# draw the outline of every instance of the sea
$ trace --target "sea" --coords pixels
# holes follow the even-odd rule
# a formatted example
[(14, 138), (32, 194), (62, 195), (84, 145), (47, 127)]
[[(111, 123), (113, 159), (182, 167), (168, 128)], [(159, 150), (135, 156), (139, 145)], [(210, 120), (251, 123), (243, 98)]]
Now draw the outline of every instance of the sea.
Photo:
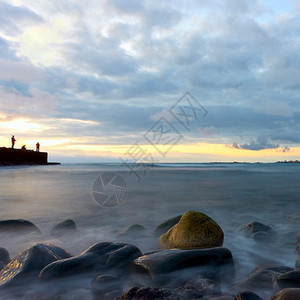
[[(48, 242), (64, 248), (75, 255), (79, 254), (93, 244), (102, 241), (123, 241), (135, 244), (145, 253), (157, 249), (156, 240), (152, 235), (155, 226), (167, 219), (191, 210), (199, 211), (208, 215), (222, 227), (225, 235), (224, 246), (231, 250), (235, 261), (237, 272), (237, 280), (248, 274), (258, 261), (275, 261), (286, 266), (295, 267), (295, 233), (300, 231), (300, 163), (213, 163), (136, 165), (126, 166), (115, 163), (101, 164), (70, 164), (39, 166), (0, 167), (0, 220), (11, 219), (25, 219), (31, 221), (41, 230), (41, 234), (24, 235), (2, 234), (0, 246), (7, 248), (12, 258), (35, 242)], [(280, 244), (266, 246), (254, 240), (239, 235), (236, 231), (239, 226), (255, 221), (271, 225), (277, 233)], [(66, 219), (74, 220), (78, 229), (78, 233), (57, 238), (52, 236), (50, 232), (53, 226)], [(145, 226), (147, 234), (145, 237), (130, 238), (130, 241), (118, 236), (128, 225), (139, 224)]]

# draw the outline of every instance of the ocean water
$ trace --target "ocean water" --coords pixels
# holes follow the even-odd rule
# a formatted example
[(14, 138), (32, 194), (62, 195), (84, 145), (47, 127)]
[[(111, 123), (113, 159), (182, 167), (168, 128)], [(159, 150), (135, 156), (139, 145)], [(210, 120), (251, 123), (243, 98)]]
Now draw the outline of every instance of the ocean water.
[[(128, 169), (118, 164), (71, 164), (47, 166), (13, 167), (0, 167), (0, 219), (26, 219), (32, 221), (41, 229), (42, 233), (22, 236), (1, 234), (1, 246), (8, 249), (12, 258), (35, 241), (49, 242), (62, 247), (77, 255), (94, 243), (102, 241), (127, 241), (116, 237), (126, 226), (137, 223), (146, 227), (149, 236), (130, 240), (130, 242), (135, 244), (144, 252), (156, 250), (156, 240), (151, 236), (155, 226), (166, 219), (183, 213), (189, 210), (201, 211), (215, 220), (222, 228), (225, 234), (224, 246), (232, 251), (237, 268), (237, 280), (247, 274), (259, 260), (273, 260), (293, 268), (295, 262), (294, 247), (296, 241), (287, 239), (291, 233), (300, 231), (299, 223), (300, 209), (300, 164), (158, 164), (138, 174), (130, 173)], [(126, 185), (126, 198), (118, 205), (111, 207), (101, 206), (93, 197), (92, 191), (95, 180), (108, 172), (120, 176)], [(241, 225), (253, 221), (258, 221), (273, 226), (282, 242), (278, 245), (267, 247), (237, 234), (236, 229)], [(57, 223), (70, 218), (75, 221), (79, 230), (75, 235), (53, 238), (50, 234), (51, 228)]]

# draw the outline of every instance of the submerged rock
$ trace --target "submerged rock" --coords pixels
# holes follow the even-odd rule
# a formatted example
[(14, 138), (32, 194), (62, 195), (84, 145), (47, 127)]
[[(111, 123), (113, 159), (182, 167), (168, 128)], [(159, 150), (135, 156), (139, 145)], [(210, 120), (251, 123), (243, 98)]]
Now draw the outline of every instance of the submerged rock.
[(206, 215), (200, 212), (190, 211), (186, 211), (180, 219), (178, 223), (171, 228), (158, 239), (158, 244), (161, 248), (168, 249), (176, 248), (183, 249), (211, 248), (214, 247), (222, 246), (224, 238), (224, 234), (220, 226), (216, 222)]
[(21, 219), (11, 219), (9, 220), (1, 220), (0, 223), (0, 232), (14, 232), (18, 233), (31, 232), (36, 232), (40, 233), (41, 232), (36, 225), (29, 221)]
[(106, 275), (102, 275), (95, 277), (91, 283), (91, 285), (92, 293), (95, 300), (98, 299), (109, 299), (107, 294), (112, 292), (113, 290), (115, 294), (118, 292), (119, 297), (122, 293), (122, 285), (119, 277), (114, 276), (104, 274)]
[(58, 260), (71, 257), (72, 255), (67, 251), (62, 248), (49, 244), (38, 243), (24, 250), (2, 269), (0, 273), (0, 287), (5, 287), (14, 285), (19, 284), (25, 284), (30, 283), (35, 280), (37, 280), (39, 272), (46, 266), (51, 263)]
[(263, 300), (263, 299), (251, 291), (250, 290), (240, 291), (235, 297), (234, 300)]
[(153, 233), (154, 237), (158, 238), (160, 236), (166, 232), (172, 227), (177, 224), (182, 216), (183, 215), (181, 215), (168, 219), (165, 221), (161, 223), (156, 226)]
[(119, 299), (122, 300), (132, 300), (136, 299), (145, 300), (155, 299), (159, 300), (170, 299), (170, 297), (174, 295), (173, 294), (170, 290), (165, 289), (161, 289), (154, 287), (133, 287), (124, 293), (122, 295)]
[(278, 292), (274, 295), (272, 296), (270, 300), (296, 300), (300, 299), (300, 288), (285, 288)]
[(182, 250), (178, 249), (166, 250), (161, 251), (142, 256), (138, 258), (134, 261), (137, 267), (137, 271), (141, 271), (141, 273), (148, 273), (151, 277), (154, 283), (158, 285), (162, 285), (171, 284), (172, 286), (175, 281), (177, 285), (182, 279), (187, 280), (195, 277), (195, 275), (202, 275), (203, 277), (215, 280), (219, 280), (227, 282), (232, 280), (234, 276), (234, 265), (231, 252), (225, 248), (219, 247), (220, 248), (189, 250)]
[(4, 264), (8, 264), (9, 263), (11, 259), (8, 251), (6, 248), (0, 247), (0, 261), (4, 263)]
[(119, 237), (136, 237), (140, 236), (144, 234), (146, 230), (145, 227), (139, 224), (132, 224), (124, 229), (121, 233), (116, 236)]
[(48, 265), (41, 271), (39, 276), (41, 281), (47, 281), (61, 278), (71, 276), (81, 275), (89, 273), (89, 276), (93, 276), (97, 273), (117, 274), (128, 272), (128, 269), (133, 260), (142, 255), (141, 251), (134, 245), (123, 243), (101, 242), (90, 247), (81, 254), (77, 256), (52, 263)]
[(67, 233), (74, 232), (78, 231), (77, 230), (77, 227), (75, 222), (71, 219), (69, 219), (59, 223), (53, 227), (51, 231), (51, 235), (56, 236), (56, 237), (61, 236)]
[(277, 277), (277, 284), (278, 284), (280, 288), (300, 288), (300, 270), (294, 270), (283, 274)]
[[(270, 238), (275, 236), (275, 232), (271, 226), (263, 224), (259, 222), (250, 222), (252, 223), (245, 224), (240, 226), (237, 230), (238, 233), (243, 235), (249, 238), (252, 236), (252, 238), (255, 238), (255, 234), (261, 232), (268, 233)], [(261, 234), (256, 236), (258, 241), (260, 239), (263, 237), (267, 237), (266, 236), (265, 234)]]

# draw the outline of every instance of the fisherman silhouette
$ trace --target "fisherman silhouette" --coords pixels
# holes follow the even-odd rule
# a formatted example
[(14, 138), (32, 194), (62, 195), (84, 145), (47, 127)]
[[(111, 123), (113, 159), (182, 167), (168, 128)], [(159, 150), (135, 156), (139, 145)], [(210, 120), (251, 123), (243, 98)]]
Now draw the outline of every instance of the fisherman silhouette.
[(36, 144), (36, 151), (39, 152), (40, 150), (40, 143), (38, 141)]
[(26, 145), (23, 145), (21, 149), (22, 150), (26, 150)]
[(14, 136), (14, 134), (11, 138), (12, 148), (13, 150), (16, 140)]

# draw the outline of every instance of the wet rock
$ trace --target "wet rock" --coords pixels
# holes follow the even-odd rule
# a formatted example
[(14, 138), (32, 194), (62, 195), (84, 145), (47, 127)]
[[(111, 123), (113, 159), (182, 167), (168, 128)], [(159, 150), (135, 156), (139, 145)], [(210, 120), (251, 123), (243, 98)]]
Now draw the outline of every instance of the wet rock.
[(68, 233), (72, 232), (76, 232), (77, 231), (77, 227), (75, 223), (72, 219), (69, 219), (59, 223), (52, 228), (51, 231), (51, 235), (56, 237), (61, 236)]
[(38, 243), (22, 251), (19, 255), (18, 255), (1, 270), (0, 275), (0, 287), (5, 287), (14, 285), (19, 284), (25, 284), (37, 280), (39, 272), (46, 266), (51, 263), (58, 260), (71, 257), (70, 253), (62, 248), (49, 244)]
[(250, 290), (240, 291), (235, 297), (235, 300), (263, 300), (263, 299), (251, 291)]
[(272, 296), (270, 300), (296, 300), (300, 299), (300, 288), (285, 288), (278, 292), (274, 295)]
[(139, 257), (134, 261), (136, 265), (140, 270), (148, 273), (156, 285), (177, 285), (176, 281), (178, 282), (194, 278), (198, 275), (201, 275), (206, 278), (218, 281), (219, 280), (227, 282), (232, 280), (234, 276), (234, 266), (231, 252), (225, 248), (220, 247), (216, 248), (208, 249), (184, 250), (176, 249), (166, 250)]
[(268, 289), (272, 290), (277, 278), (280, 274), (279, 272), (275, 272), (271, 270), (260, 270), (250, 274), (245, 280), (237, 284), (236, 287), (240, 288), (251, 289), (251, 290), (264, 289), (268, 290)]
[(277, 277), (277, 283), (279, 287), (283, 289), (286, 288), (300, 288), (300, 270), (295, 270), (282, 274)]
[(158, 238), (159, 237), (163, 234), (167, 232), (170, 228), (177, 224), (182, 216), (183, 215), (181, 215), (168, 219), (165, 221), (161, 223), (156, 226), (153, 233), (154, 237)]
[(8, 264), (9, 263), (11, 259), (8, 251), (6, 248), (0, 247), (0, 261), (4, 263), (4, 264)]
[(117, 237), (137, 237), (141, 236), (146, 233), (144, 232), (146, 231), (145, 227), (139, 224), (134, 224), (125, 228), (124, 231), (117, 235)]
[(237, 230), (238, 233), (243, 235), (249, 238), (254, 234), (260, 232), (266, 232), (270, 234), (270, 235), (274, 237), (275, 236), (275, 232), (271, 226), (263, 224), (259, 222), (250, 222), (252, 223), (245, 224), (240, 226)]
[(167, 299), (171, 299), (169, 298), (173, 296), (173, 293), (169, 290), (165, 289), (161, 289), (154, 287), (133, 287), (129, 289), (129, 290), (122, 294), (122, 296), (118, 299), (122, 300), (126, 300), (137, 299), (145, 300), (160, 299), (160, 300)]
[(1, 220), (0, 223), (0, 232), (8, 232), (23, 233), (28, 232), (28, 233), (32, 232), (36, 232), (40, 233), (40, 231), (37, 227), (36, 225), (29, 221), (21, 219), (12, 219), (8, 220)]
[(255, 273), (255, 272), (264, 270), (269, 271), (271, 271), (279, 273), (285, 273), (293, 270), (294, 269), (283, 265), (282, 265), (275, 263), (262, 263), (257, 265), (256, 265), (251, 273)]
[[(106, 275), (102, 275), (95, 277), (91, 283), (92, 294), (93, 294), (95, 300), (108, 298), (106, 294), (111, 292), (112, 291), (119, 291), (122, 289), (121, 285), (120, 278), (115, 276), (104, 274)], [(120, 291), (119, 297), (122, 293)]]
[(141, 251), (134, 245), (123, 243), (101, 242), (92, 246), (79, 255), (71, 258), (55, 262), (50, 264), (41, 271), (40, 276), (40, 281), (47, 281), (70, 276), (81, 275), (89, 273), (88, 276), (94, 276), (96, 273), (101, 274), (107, 273), (111, 275), (116, 275), (126, 273), (134, 259), (142, 255)]
[(158, 241), (158, 245), (162, 248), (167, 249), (177, 248), (182, 249), (195, 249), (208, 248), (222, 246), (224, 238), (224, 234), (220, 226), (216, 222), (206, 215), (200, 212), (190, 211), (184, 213), (179, 222), (170, 229), (165, 233), (159, 237)]

